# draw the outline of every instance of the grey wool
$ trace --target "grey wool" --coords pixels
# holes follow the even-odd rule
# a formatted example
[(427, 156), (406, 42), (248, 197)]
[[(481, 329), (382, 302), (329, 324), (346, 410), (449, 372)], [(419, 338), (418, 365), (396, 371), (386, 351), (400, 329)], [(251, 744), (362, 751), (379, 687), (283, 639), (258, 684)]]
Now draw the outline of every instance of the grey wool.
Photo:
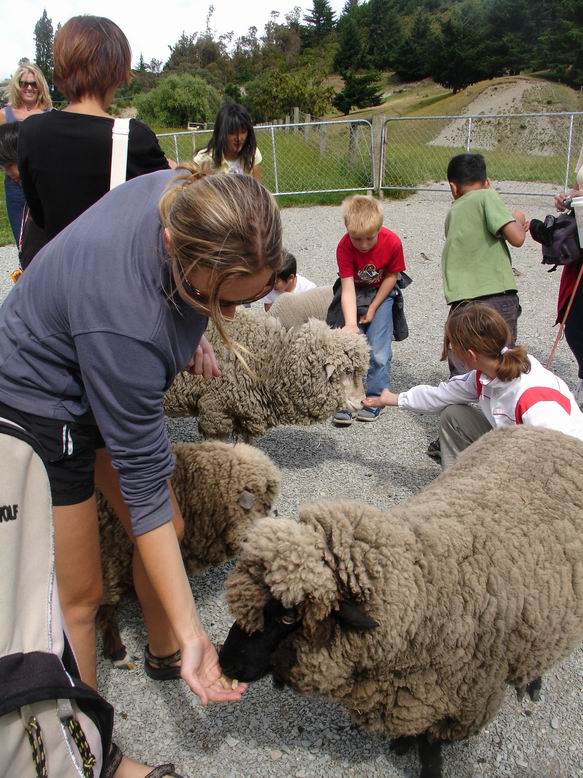
[(278, 319), (286, 329), (298, 326), (308, 322), (310, 318), (325, 321), (328, 309), (333, 299), (333, 292), (331, 286), (313, 288), (301, 293), (283, 293), (277, 297), (267, 314)]
[[(172, 484), (184, 521), (184, 536), (181, 543), (181, 550), (187, 575), (195, 575), (208, 566), (222, 564), (237, 553), (250, 526), (256, 518), (269, 515), (279, 491), (281, 473), (267, 455), (258, 449), (244, 443), (230, 444), (218, 441), (209, 441), (201, 443), (178, 443), (173, 445), (175, 467)], [(102, 610), (99, 621), (103, 631), (107, 630), (115, 617), (115, 608), (124, 592), (132, 587), (132, 545), (116, 515), (102, 495), (98, 495), (98, 513), (104, 586), (103, 605), (111, 607)]]
[[(356, 502), (330, 501), (303, 506), (298, 523), (288, 519), (261, 518), (253, 525), (227, 584), (226, 599), (237, 622), (247, 633), (263, 629), (263, 607), (273, 598), (302, 615), (300, 627), (279, 646), (272, 658), (278, 676), (302, 694), (318, 694), (343, 704), (366, 729), (393, 737), (426, 733), (438, 741), (459, 740), (478, 732), (497, 714), (507, 684), (522, 689), (566, 656), (583, 641), (583, 443), (556, 431), (522, 426), (490, 432), (464, 452), (457, 463), (416, 496), (386, 513)], [(344, 629), (334, 616), (342, 599), (354, 600), (379, 626), (365, 633)]]
[(270, 428), (281, 425), (307, 425), (328, 420), (339, 408), (359, 407), (364, 391), (362, 379), (368, 368), (370, 351), (363, 335), (331, 329), (323, 322), (312, 320), (299, 327), (288, 330), (275, 318), (258, 311), (243, 309), (226, 326), (228, 336), (240, 346), (251, 370), (251, 375), (225, 344), (214, 326), (210, 323), (206, 334), (214, 349), (221, 369), (221, 377), (212, 381), (184, 372), (180, 373), (166, 394), (165, 413), (170, 417), (197, 416), (199, 431), (205, 438), (224, 438), (239, 434), (249, 438), (261, 436)]

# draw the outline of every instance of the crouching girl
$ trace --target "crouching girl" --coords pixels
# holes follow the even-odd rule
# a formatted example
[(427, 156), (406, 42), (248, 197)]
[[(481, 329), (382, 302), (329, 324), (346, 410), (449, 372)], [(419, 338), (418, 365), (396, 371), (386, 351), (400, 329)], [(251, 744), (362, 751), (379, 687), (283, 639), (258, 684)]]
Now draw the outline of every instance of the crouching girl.
[(440, 412), (439, 432), (442, 468), (450, 467), (461, 452), (482, 435), (495, 428), (522, 424), (553, 429), (583, 440), (583, 415), (564, 381), (545, 368), (521, 346), (510, 348), (511, 334), (505, 321), (495, 310), (481, 303), (471, 303), (457, 309), (446, 321), (442, 360), (447, 359), (449, 352), (468, 370), (465, 374), (455, 376), (436, 387), (421, 384), (397, 395), (385, 389), (379, 398), (369, 398), (363, 403), (372, 407), (395, 406), (422, 413)]

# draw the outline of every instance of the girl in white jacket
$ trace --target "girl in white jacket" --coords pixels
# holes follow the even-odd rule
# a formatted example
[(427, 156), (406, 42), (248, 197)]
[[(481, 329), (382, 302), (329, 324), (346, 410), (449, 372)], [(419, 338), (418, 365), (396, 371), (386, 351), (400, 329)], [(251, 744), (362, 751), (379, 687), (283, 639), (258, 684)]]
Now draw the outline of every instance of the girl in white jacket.
[(419, 385), (397, 395), (385, 389), (379, 397), (366, 399), (363, 404), (373, 407), (395, 406), (418, 412), (440, 412), (439, 432), (442, 468), (447, 469), (465, 448), (491, 429), (519, 424), (553, 429), (583, 440), (583, 415), (564, 381), (545, 368), (521, 346), (508, 347), (511, 337), (507, 324), (495, 310), (481, 303), (471, 303), (460, 307), (446, 321), (442, 360), (446, 359), (449, 352), (467, 368), (468, 372), (455, 376), (437, 386)]

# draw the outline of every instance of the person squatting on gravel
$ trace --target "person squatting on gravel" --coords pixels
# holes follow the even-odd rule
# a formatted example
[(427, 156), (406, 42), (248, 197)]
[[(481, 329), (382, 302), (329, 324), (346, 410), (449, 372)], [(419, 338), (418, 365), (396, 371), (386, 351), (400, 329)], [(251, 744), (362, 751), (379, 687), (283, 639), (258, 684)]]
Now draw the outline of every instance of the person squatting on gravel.
[[(328, 313), (327, 322), (332, 326), (341, 327), (347, 331), (364, 333), (371, 348), (370, 364), (366, 379), (366, 395), (371, 398), (378, 397), (389, 388), (392, 356), (393, 320), (392, 311), (398, 274), (406, 269), (401, 238), (383, 225), (384, 212), (379, 201), (369, 196), (357, 195), (343, 200), (342, 213), (347, 232), (337, 246), (336, 255), (341, 286), (339, 301), (337, 292)], [(375, 421), (381, 412), (382, 406), (370, 406), (359, 409), (356, 418), (362, 421)], [(335, 413), (334, 423), (343, 426), (351, 425), (353, 419), (352, 412), (346, 408)]]
[[(275, 199), (252, 176), (205, 176), (182, 169), (140, 176), (113, 189), (43, 248), (0, 307), (0, 414), (34, 433), (44, 450), (52, 494), (57, 579), (64, 616), (84, 682), (96, 687), (95, 617), (102, 595), (95, 487), (99, 488), (117, 514), (134, 543), (134, 585), (141, 604), (148, 635), (145, 657), (146, 674), (161, 680), (182, 677), (202, 702), (239, 700), (245, 687), (224, 688), (216, 652), (200, 622), (177, 542), (183, 531), (183, 520), (169, 482), (174, 465), (163, 412), (164, 393), (183, 368), (210, 379), (220, 375), (214, 354), (203, 335), (209, 316), (222, 333), (225, 319), (234, 317), (236, 305), (261, 298), (273, 287), (281, 262), (281, 222)], [(145, 772), (129, 772), (122, 769), (118, 776), (145, 776)]]
[(373, 407), (395, 406), (421, 413), (440, 412), (439, 433), (442, 469), (450, 467), (463, 450), (491, 429), (521, 424), (552, 429), (583, 440), (583, 415), (564, 381), (545, 368), (521, 346), (511, 346), (511, 334), (507, 324), (498, 312), (482, 303), (472, 303), (452, 311), (446, 322), (442, 361), (452, 353), (456, 363), (464, 366), (467, 372), (462, 375), (455, 375), (438, 386), (419, 385), (397, 395), (385, 389), (379, 398), (363, 401)]

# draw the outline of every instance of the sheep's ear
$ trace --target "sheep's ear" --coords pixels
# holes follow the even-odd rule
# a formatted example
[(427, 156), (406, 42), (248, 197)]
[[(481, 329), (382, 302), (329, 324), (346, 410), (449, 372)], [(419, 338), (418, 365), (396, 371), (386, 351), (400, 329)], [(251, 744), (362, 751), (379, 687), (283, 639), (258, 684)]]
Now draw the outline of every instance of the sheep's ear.
[(329, 380), (333, 374), (335, 370), (335, 366), (331, 364), (326, 364), (325, 367), (326, 376), (327, 380)]
[(345, 600), (340, 601), (338, 610), (334, 614), (338, 621), (343, 625), (354, 629), (358, 631), (369, 631), (377, 628), (379, 624), (364, 612), (360, 605), (351, 600)]
[(238, 501), (240, 506), (246, 510), (250, 510), (254, 507), (255, 503), (255, 497), (252, 493), (247, 490), (243, 490), (240, 495)]

